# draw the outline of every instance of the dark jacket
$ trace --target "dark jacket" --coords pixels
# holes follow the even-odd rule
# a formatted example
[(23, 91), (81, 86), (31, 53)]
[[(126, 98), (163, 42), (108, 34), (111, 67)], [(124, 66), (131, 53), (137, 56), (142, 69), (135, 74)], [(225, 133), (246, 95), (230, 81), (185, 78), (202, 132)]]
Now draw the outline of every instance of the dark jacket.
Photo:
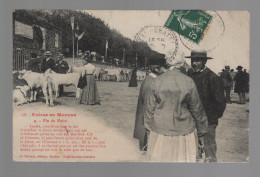
[(248, 86), (249, 80), (249, 76), (245, 73), (241, 71), (237, 73), (234, 79), (235, 82), (236, 80), (234, 92), (237, 93), (246, 93), (249, 89), (249, 84)]
[(55, 71), (55, 63), (53, 59), (51, 58), (47, 61), (46, 62), (46, 58), (45, 58), (42, 63), (41, 67), (41, 71), (44, 72), (48, 69), (50, 68), (51, 70)]
[(66, 61), (62, 60), (61, 62), (59, 61), (56, 62), (55, 71), (55, 72), (63, 74), (66, 74), (69, 68), (68, 63)]
[(145, 115), (145, 126), (152, 131), (163, 135), (174, 136), (183, 136), (192, 133), (197, 127), (198, 136), (204, 135), (208, 130), (208, 123), (206, 114), (201, 103), (197, 89), (195, 84), (191, 78), (183, 74), (177, 69), (172, 69), (154, 79), (151, 87), (151, 91), (148, 96), (148, 100)]
[[(137, 108), (136, 113), (135, 125), (134, 129), (134, 133), (133, 137), (137, 139), (140, 139), (138, 140), (143, 143), (140, 144), (145, 144), (145, 136), (146, 130), (144, 124), (144, 117), (145, 109), (147, 105), (147, 100), (148, 94), (150, 91), (152, 82), (154, 79), (152, 76), (148, 75), (142, 83), (140, 89), (138, 100)], [(141, 148), (142, 150), (142, 147)]]
[(220, 77), (223, 81), (224, 87), (231, 87), (232, 85), (233, 80), (232, 79), (230, 72), (226, 70), (225, 70), (221, 73)]
[(40, 59), (36, 58), (34, 59), (30, 59), (28, 63), (27, 64), (25, 69), (28, 70), (32, 70), (30, 71), (35, 72), (40, 73), (39, 62), (40, 64)]
[(208, 119), (209, 125), (216, 124), (218, 124), (218, 118), (222, 117), (226, 106), (225, 98), (224, 93), (224, 87), (223, 82), (219, 76), (218, 76), (208, 68), (206, 68), (201, 72), (194, 72), (191, 68), (188, 72), (188, 76), (190, 76), (194, 81), (197, 87), (202, 103), (207, 115)]

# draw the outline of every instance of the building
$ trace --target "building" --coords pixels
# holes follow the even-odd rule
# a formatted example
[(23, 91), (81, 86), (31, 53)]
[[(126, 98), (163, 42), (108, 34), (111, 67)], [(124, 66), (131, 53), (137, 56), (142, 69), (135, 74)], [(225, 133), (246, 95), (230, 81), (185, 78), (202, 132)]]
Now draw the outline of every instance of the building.
[(40, 13), (35, 10), (14, 10), (13, 13), (13, 70), (19, 70), (24, 69), (26, 60), (30, 59), (30, 53), (37, 53), (40, 58), (43, 59), (43, 53), (48, 50), (52, 52), (54, 60), (62, 48), (62, 30), (50, 23), (43, 17), (41, 13)]

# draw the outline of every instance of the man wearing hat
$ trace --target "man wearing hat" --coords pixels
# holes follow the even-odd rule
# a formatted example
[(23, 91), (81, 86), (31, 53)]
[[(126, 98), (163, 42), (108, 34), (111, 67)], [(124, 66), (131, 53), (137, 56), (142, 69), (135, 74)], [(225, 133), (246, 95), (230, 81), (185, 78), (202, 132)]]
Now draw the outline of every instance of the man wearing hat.
[(40, 61), (37, 57), (37, 54), (35, 53), (31, 53), (31, 57), (27, 64), (25, 69), (28, 70), (32, 70), (30, 71), (40, 73), (39, 65)]
[(56, 69), (55, 72), (63, 74), (66, 74), (69, 68), (68, 63), (64, 60), (64, 56), (63, 54), (59, 54), (58, 57), (58, 59), (55, 66)]
[(43, 60), (41, 67), (41, 71), (44, 73), (47, 69), (51, 68), (50, 69), (54, 71), (55, 69), (55, 63), (53, 59), (51, 58), (51, 54), (52, 55), (50, 51), (47, 51), (43, 54), (47, 57)]
[(223, 116), (224, 111), (226, 107), (226, 104), (224, 94), (224, 86), (221, 78), (208, 68), (206, 66), (207, 60), (212, 58), (207, 56), (207, 52), (203, 51), (191, 51), (191, 56), (187, 56), (186, 58), (191, 58), (191, 64), (192, 68), (188, 71), (188, 75), (194, 80), (204, 108), (206, 112), (208, 120), (208, 133), (204, 137), (204, 143), (205, 147), (204, 149), (206, 157), (206, 162), (217, 162), (216, 153), (217, 147), (215, 138), (216, 128), (218, 124), (218, 119)]
[[(58, 59), (55, 66), (55, 72), (62, 74), (66, 74), (69, 68), (68, 64), (64, 59), (64, 55), (60, 53), (59, 55), (58, 53)], [(64, 90), (63, 85), (59, 85), (59, 96), (61, 96), (62, 95)]]
[(238, 93), (239, 97), (239, 102), (236, 104), (246, 104), (246, 100), (245, 97), (247, 81), (247, 77), (243, 71), (242, 70), (243, 67), (241, 66), (239, 66), (236, 68), (238, 71), (234, 79), (235, 82), (236, 80), (234, 92), (237, 93)]
[(230, 97), (230, 94), (233, 80), (232, 79), (230, 72), (229, 73), (230, 68), (229, 66), (225, 66), (225, 70), (221, 73), (220, 78), (223, 80), (225, 93), (226, 95), (226, 103), (231, 104), (232, 104)]

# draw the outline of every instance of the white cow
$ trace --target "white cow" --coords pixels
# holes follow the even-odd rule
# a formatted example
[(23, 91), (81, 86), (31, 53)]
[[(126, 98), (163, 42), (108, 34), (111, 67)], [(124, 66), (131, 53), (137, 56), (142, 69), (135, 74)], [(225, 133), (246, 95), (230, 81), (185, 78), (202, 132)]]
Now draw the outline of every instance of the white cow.
[(137, 80), (144, 80), (146, 77), (146, 72), (138, 70), (137, 73)]
[(83, 69), (84, 71), (84, 66), (72, 66), (71, 69), (71, 73), (82, 73)]
[(110, 68), (106, 68), (105, 71), (107, 71), (109, 77), (114, 76), (116, 77), (118, 83), (119, 82), (121, 81), (121, 75), (120, 71), (121, 73), (121, 68), (116, 68), (112, 69)]
[(26, 85), (22, 86), (16, 86), (16, 89), (13, 90), (13, 103), (17, 106), (28, 103), (27, 94), (29, 90), (30, 92), (30, 87)]
[[(50, 77), (45, 75), (45, 74), (33, 72), (32, 71), (22, 70), (24, 71), (19, 71), (19, 75), (18, 78), (26, 80), (26, 81), (31, 89), (31, 96), (30, 101), (36, 100), (36, 98), (37, 92), (32, 90), (35, 88), (41, 88), (44, 94), (45, 99), (47, 108), (50, 104), (50, 106), (54, 106), (53, 102), (52, 93), (52, 86), (51, 79)], [(48, 95), (48, 91), (49, 93), (49, 98)], [(50, 98), (50, 102), (49, 104), (49, 100)]]
[(54, 87), (54, 89), (56, 93), (56, 98), (59, 97), (59, 85), (74, 85), (76, 89), (75, 93), (76, 93), (76, 99), (78, 95), (77, 94), (78, 93), (77, 88), (78, 82), (80, 77), (80, 73), (74, 73), (60, 74), (55, 72), (50, 69), (47, 69), (45, 73), (45, 75), (51, 78), (51, 81)]
[(98, 67), (95, 67), (94, 75), (96, 80), (99, 80), (99, 76), (102, 69)]

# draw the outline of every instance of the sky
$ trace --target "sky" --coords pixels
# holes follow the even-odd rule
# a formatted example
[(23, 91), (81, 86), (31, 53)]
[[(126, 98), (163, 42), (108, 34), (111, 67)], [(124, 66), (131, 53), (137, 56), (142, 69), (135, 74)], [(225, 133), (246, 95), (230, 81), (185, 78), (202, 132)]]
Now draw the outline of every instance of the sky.
[[(217, 73), (223, 69), (225, 65), (228, 65), (236, 71), (236, 68), (239, 64), (249, 71), (250, 45), (250, 13), (247, 11), (205, 11), (214, 17), (203, 39), (198, 46), (190, 42), (184, 37), (172, 31), (176, 35), (178, 42), (178, 50), (182, 50), (186, 56), (190, 56), (191, 49), (204, 50), (208, 51), (208, 56), (212, 57), (212, 60), (208, 60), (207, 65), (212, 70)], [(140, 30), (146, 26), (159, 26), (163, 27), (172, 11), (160, 10), (150, 10), (146, 11), (140, 10), (86, 10), (86, 12), (95, 17), (103, 20), (110, 27), (117, 30), (123, 35), (133, 40)], [(186, 59), (186, 63), (190, 64), (190, 59)], [(148, 33), (153, 36), (155, 33)], [(168, 47), (171, 47), (170, 42)]]

